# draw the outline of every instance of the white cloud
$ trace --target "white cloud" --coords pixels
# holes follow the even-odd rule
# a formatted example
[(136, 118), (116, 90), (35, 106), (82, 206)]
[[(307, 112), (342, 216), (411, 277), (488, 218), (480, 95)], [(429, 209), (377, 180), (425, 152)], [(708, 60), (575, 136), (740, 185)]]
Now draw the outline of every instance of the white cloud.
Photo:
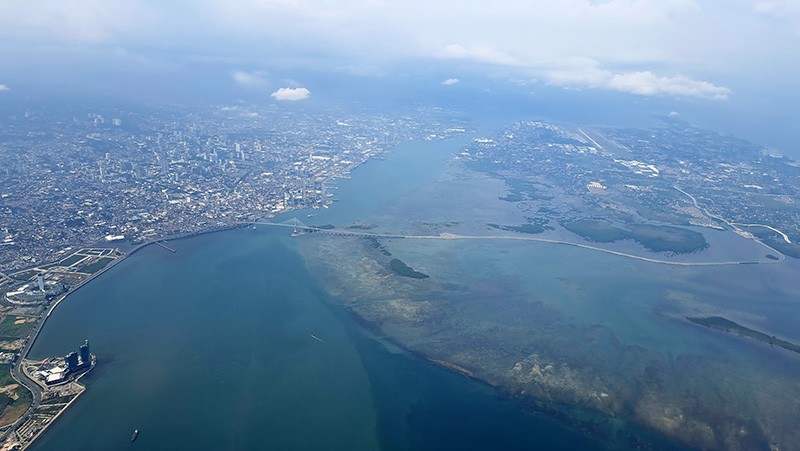
[(10, 89), (8, 86), (4, 84), (0, 84), (0, 92), (7, 91), (11, 90)]
[(680, 117), (680, 113), (675, 111), (670, 111), (672, 112), (668, 113), (668, 116), (672, 118), (676, 118)]
[(606, 86), (611, 89), (647, 96), (656, 95), (672, 95), (682, 97), (695, 97), (716, 100), (727, 100), (731, 92), (728, 88), (717, 86), (709, 82), (696, 80), (680, 75), (669, 77), (658, 76), (648, 71), (642, 72), (633, 72), (613, 75), (608, 81)]
[(8, 36), (35, 41), (43, 41), (52, 40), (59, 43), (63, 41), (85, 43), (113, 42), (123, 38), (145, 34), (149, 31), (150, 25), (157, 20), (157, 13), (144, 1), (112, 0), (39, 0), (34, 2), (23, 0), (6, 0), (0, 3), (0, 36)]
[(305, 88), (301, 87), (299, 88), (281, 88), (271, 94), (271, 96), (277, 100), (282, 101), (297, 101), (307, 99), (310, 95), (310, 91)]
[(268, 84), (267, 80), (264, 78), (264, 74), (260, 72), (256, 72), (234, 71), (231, 75), (234, 81), (238, 84), (243, 87), (250, 88), (262, 88), (267, 86)]
[(604, 85), (612, 75), (609, 71), (601, 69), (598, 62), (587, 58), (571, 58), (558, 61), (535, 68), (533, 69), (543, 72), (543, 78), (550, 84), (561, 86), (575, 86), (595, 88)]
[[(196, 59), (222, 57), (234, 66), (261, 65), (265, 67), (334, 70), (361, 75), (379, 75), (410, 70), (402, 65), (432, 58), (459, 65), (474, 63), (486, 65), (487, 72), (502, 71), (511, 79), (536, 78), (555, 85), (619, 90), (644, 95), (662, 94), (724, 99), (730, 93), (718, 85), (721, 78), (754, 91), (763, 90), (765, 79), (800, 80), (800, 38), (800, 1), (791, 0), (505, 0), (499, 4), (450, 0), (282, 0), (214, 0), (166, 2), (153, 0), (5, 0), (0, 1), (0, 49), (43, 49), (67, 45), (116, 46), (133, 49), (152, 49), (165, 60), (182, 52)], [(562, 62), (585, 59), (596, 63), (587, 69)], [(243, 86), (259, 80), (242, 77), (253, 73), (244, 72), (234, 79)], [(760, 67), (756, 77), (750, 76), (752, 67)], [(0, 53), (0, 60), (14, 60)]]
[(442, 81), (441, 84), (447, 86), (455, 85), (456, 84), (460, 82), (461, 81), (457, 78), (449, 78), (447, 79)]
[(466, 59), (485, 63), (514, 66), (519, 64), (518, 60), (514, 57), (506, 53), (485, 45), (480, 45), (466, 48), (458, 44), (450, 44), (445, 46), (436, 53), (436, 56), (448, 59)]
[(357, 65), (347, 65), (336, 67), (335, 71), (352, 75), (366, 77), (379, 77), (387, 75), (385, 71), (379, 67), (374, 65), (366, 64), (361, 64)]
[(678, 75), (670, 77), (660, 76), (648, 71), (627, 72), (617, 73), (601, 68), (598, 62), (588, 59), (572, 59), (558, 64), (560, 67), (553, 69), (537, 69), (544, 73), (544, 77), (550, 84), (559, 86), (585, 88), (597, 88), (613, 90), (644, 96), (661, 96), (690, 97), (717, 100), (726, 100), (731, 93), (730, 89), (715, 85), (709, 82), (696, 80), (682, 75)]
[(768, 16), (789, 15), (800, 13), (800, 4), (795, 0), (774, 0), (770, 1), (761, 1), (757, 2), (753, 9), (755, 13)]
[(778, 28), (786, 25), (794, 29), (795, 37), (800, 36), (800, 1), (794, 0), (773, 0), (769, 1), (758, 1), (752, 11), (757, 15), (770, 21), (771, 28)]

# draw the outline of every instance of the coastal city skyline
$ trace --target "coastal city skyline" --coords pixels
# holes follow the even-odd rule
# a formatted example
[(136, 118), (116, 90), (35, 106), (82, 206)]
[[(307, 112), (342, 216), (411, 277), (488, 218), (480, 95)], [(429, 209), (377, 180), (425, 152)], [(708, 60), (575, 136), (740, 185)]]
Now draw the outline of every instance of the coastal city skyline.
[(163, 3), (152, 0), (10, 0), (0, 4), (0, 451), (115, 449), (346, 449), (350, 450), (619, 449), (793, 450), (800, 441), (800, 332), (795, 324), (800, 311), (800, 145), (800, 7), (794, 0), (598, 0), (481, 2), (366, 0), (243, 0)]

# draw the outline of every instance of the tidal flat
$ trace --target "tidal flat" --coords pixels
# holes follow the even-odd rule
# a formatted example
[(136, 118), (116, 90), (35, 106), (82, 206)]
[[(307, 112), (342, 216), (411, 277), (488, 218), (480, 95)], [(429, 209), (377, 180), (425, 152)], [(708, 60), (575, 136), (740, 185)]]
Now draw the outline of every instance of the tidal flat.
[[(800, 439), (793, 414), (800, 408), (800, 393), (793, 375), (800, 370), (800, 360), (776, 349), (709, 332), (680, 319), (678, 313), (693, 308), (669, 297), (677, 291), (706, 304), (705, 309), (723, 309), (724, 298), (712, 296), (689, 274), (673, 271), (655, 276), (646, 263), (620, 262), (618, 257), (552, 245), (530, 244), (527, 249), (505, 243), (416, 243), (411, 240), (386, 240), (385, 247), (431, 276), (429, 280), (408, 279), (385, 269), (374, 249), (362, 239), (310, 236), (302, 238), (301, 250), (313, 274), (320, 276), (329, 293), (365, 324), (402, 347), (435, 362), (451, 365), (536, 409), (558, 411), (565, 422), (576, 424), (602, 439), (622, 445), (640, 425), (688, 446), (725, 449), (750, 449), (776, 443), (791, 444)], [(748, 297), (731, 291), (726, 297), (745, 304)]]
[[(313, 234), (299, 238), (298, 245), (307, 266), (333, 299), (371, 329), (409, 351), (484, 382), (532, 410), (540, 411), (615, 446), (664, 446), (660, 438), (677, 445), (713, 449), (789, 449), (800, 440), (795, 417), (800, 407), (800, 389), (794, 376), (800, 372), (800, 359), (787, 351), (699, 327), (686, 320), (685, 316), (725, 316), (791, 340), (798, 337), (791, 320), (800, 290), (791, 274), (798, 270), (798, 261), (787, 261), (781, 264), (676, 267), (557, 244), (503, 240), (430, 240), (346, 238)], [(531, 222), (532, 206), (507, 201), (512, 190), (500, 179), (451, 162), (437, 177), (357, 218), (376, 233), (498, 235), (496, 224), (523, 224)], [(605, 244), (609, 249), (684, 262), (711, 262), (742, 258), (764, 258), (764, 247), (729, 232), (694, 227), (680, 231), (698, 244), (691, 254), (665, 256), (631, 240)], [(383, 264), (387, 253), (430, 278), (412, 279), (395, 274)], [(556, 224), (537, 236), (579, 242), (581, 238)], [(510, 235), (520, 234), (512, 230), (499, 230)]]
[[(123, 261), (58, 307), (32, 352), (39, 357), (64, 354), (66, 344), (88, 337), (96, 344), (101, 363), (88, 379), (89, 391), (32, 449), (127, 449), (132, 428), (143, 430), (136, 447), (170, 449), (190, 447), (312, 449), (339, 447), (350, 449), (664, 449), (791, 449), (800, 439), (795, 417), (800, 408), (800, 359), (788, 350), (692, 324), (685, 317), (723, 317), (747, 327), (797, 343), (800, 339), (797, 326), (800, 262), (720, 266), (670, 266), (561, 244), (503, 239), (531, 235), (493, 228), (489, 224), (541, 224), (549, 227), (532, 237), (581, 242), (579, 236), (537, 216), (536, 200), (507, 201), (511, 188), (502, 178), (470, 170), (452, 159), (453, 143), (404, 144), (389, 159), (361, 166), (343, 186), (334, 209), (291, 212), (308, 223), (377, 234), (444, 236), (428, 240), (330, 235), (323, 230), (291, 238), (286, 230), (251, 228), (181, 240), (176, 254), (152, 246)], [(662, 256), (631, 240), (602, 244), (612, 250), (687, 263), (764, 258), (764, 247), (727, 231), (692, 227), (704, 235), (709, 247), (689, 255)], [(404, 277), (390, 268), (393, 257), (428, 278)], [(445, 238), (456, 234), (491, 237), (478, 240)]]

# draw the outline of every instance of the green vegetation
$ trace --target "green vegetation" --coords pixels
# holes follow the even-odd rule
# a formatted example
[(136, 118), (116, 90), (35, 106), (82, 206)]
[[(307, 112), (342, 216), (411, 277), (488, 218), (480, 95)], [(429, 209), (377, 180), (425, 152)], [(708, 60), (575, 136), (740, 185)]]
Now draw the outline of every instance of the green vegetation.
[(800, 345), (789, 342), (746, 327), (721, 317), (686, 317), (689, 321), (706, 327), (722, 331), (744, 337), (754, 339), (761, 342), (766, 343), (772, 346), (777, 346), (800, 354)]
[(32, 402), (32, 396), (29, 390), (21, 386), (13, 390), (13, 394), (17, 396), (17, 400), (8, 394), (0, 395), (0, 406), (2, 406), (0, 417), (0, 425), (7, 425), (12, 423), (21, 417), (28, 409)]
[(344, 227), (349, 229), (366, 230), (370, 230), (376, 228), (377, 226), (373, 224), (368, 224), (359, 223), (351, 225)]
[[(18, 419), (28, 408), (32, 401), (32, 395), (26, 388), (20, 385), (11, 392), (0, 394), (0, 425), (7, 425)], [(5, 364), (0, 366), (0, 387), (4, 387), (14, 384), (19, 384), (11, 376), (10, 371), (11, 365)]]
[(29, 281), (39, 273), (33, 269), (13, 274), (10, 276), (13, 278), (20, 281)]
[(769, 246), (779, 251), (787, 256), (795, 258), (800, 258), (800, 245), (793, 243), (788, 243), (780, 236), (776, 232), (764, 227), (752, 227), (742, 226), (741, 228), (751, 233)]
[(85, 258), (87, 258), (83, 255), (80, 255), (74, 254), (70, 256), (59, 262), (58, 265), (61, 266), (67, 267), (79, 262)]
[(11, 404), (14, 400), (7, 394), (6, 393), (2, 393), (1, 395), (0, 393), (0, 412), (4, 411), (7, 406)]
[(544, 225), (538, 224), (533, 224), (529, 223), (518, 226), (502, 225), (501, 224), (489, 223), (488, 226), (496, 229), (508, 231), (513, 231), (521, 233), (534, 234), (542, 233), (545, 229)]
[(104, 268), (115, 259), (108, 257), (103, 257), (90, 264), (85, 265), (79, 268), (78, 271), (89, 274), (93, 274), (99, 271)]
[(702, 234), (691, 230), (672, 226), (660, 226), (644, 224), (631, 224), (627, 226), (630, 230), (631, 238), (638, 242), (651, 251), (659, 252), (690, 253), (699, 251), (708, 247), (708, 244)]
[(14, 339), (23, 338), (27, 336), (35, 326), (35, 321), (30, 321), (18, 322), (18, 320), (27, 320), (27, 317), (19, 317), (11, 315), (5, 315), (0, 322), (0, 337), (5, 338), (10, 338)]
[(74, 396), (75, 395), (65, 395), (67, 396), (63, 396), (51, 398), (42, 401), (41, 405), (56, 404), (62, 404), (71, 401)]
[(613, 226), (611, 223), (605, 221), (585, 219), (581, 219), (573, 222), (565, 223), (561, 225), (568, 230), (578, 235), (595, 242), (612, 242), (629, 238), (629, 235), (623, 230)]
[(632, 239), (651, 251), (656, 252), (687, 253), (696, 252), (707, 248), (708, 244), (702, 234), (688, 229), (671, 226), (662, 226), (646, 224), (629, 224), (625, 226), (627, 230), (616, 226), (606, 221), (598, 220), (582, 219), (572, 222), (562, 223), (563, 227), (576, 234), (595, 242), (612, 242), (627, 239)]
[(11, 364), (2, 364), (0, 367), (0, 388), (17, 382), (11, 377), (10, 371), (11, 371)]
[(552, 200), (553, 196), (538, 194), (536, 183), (524, 179), (516, 178), (506, 178), (505, 181), (509, 189), (509, 194), (498, 198), (501, 200), (509, 202), (516, 202), (534, 200)]
[(377, 237), (373, 237), (369, 236), (371, 237), (365, 237), (365, 238), (372, 248), (374, 248), (378, 250), (385, 256), (389, 256), (393, 255), (381, 244)]
[(426, 274), (416, 271), (400, 260), (393, 257), (389, 264), (391, 269), (401, 276), (419, 279), (425, 279), (430, 277)]
[(800, 245), (793, 243), (787, 243), (782, 239), (770, 238), (766, 238), (762, 240), (768, 245), (773, 248), (790, 257), (796, 258), (800, 258)]
[(20, 397), (13, 403), (16, 405), (24, 405), (26, 409), (32, 402), (32, 393), (28, 389), (23, 386), (21, 386), (14, 391)]

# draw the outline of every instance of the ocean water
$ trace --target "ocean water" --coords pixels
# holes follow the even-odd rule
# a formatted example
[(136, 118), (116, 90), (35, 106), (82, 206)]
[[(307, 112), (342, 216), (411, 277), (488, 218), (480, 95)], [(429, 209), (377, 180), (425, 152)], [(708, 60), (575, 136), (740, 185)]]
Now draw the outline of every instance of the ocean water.
[[(54, 312), (32, 350), (31, 359), (66, 354), (88, 338), (100, 364), (83, 379), (89, 390), (30, 448), (34, 450), (128, 450), (133, 429), (142, 431), (134, 445), (139, 449), (415, 449), (601, 449), (606, 446), (547, 417), (524, 412), (516, 400), (504, 398), (488, 386), (433, 365), (371, 336), (322, 290), (308, 272), (288, 232), (245, 229), (199, 236), (170, 243), (179, 250), (175, 255), (155, 246), (143, 249), (69, 297)], [(368, 193), (351, 186), (343, 204), (368, 209), (414, 188), (413, 180), (398, 180), (392, 187)], [(414, 172), (417, 182), (437, 175), (443, 168), (447, 155), (445, 147), (429, 146), (409, 151), (432, 152), (428, 172)], [(399, 161), (414, 166), (406, 153)], [(356, 196), (373, 195), (369, 201), (356, 200)], [(356, 208), (346, 211), (357, 218)]]
[[(72, 295), (56, 309), (32, 351), (32, 358), (66, 354), (88, 338), (101, 364), (84, 379), (89, 389), (31, 449), (127, 449), (133, 428), (142, 430), (135, 446), (150, 449), (620, 449), (628, 447), (627, 432), (637, 427), (626, 418), (597, 419), (578, 411), (568, 424), (619, 424), (620, 430), (608, 445), (547, 416), (523, 411), (519, 399), (503, 395), (489, 386), (438, 367), (372, 334), (342, 307), (349, 300), (330, 297), (328, 280), (320, 277), (319, 237), (291, 238), (285, 229), (263, 227), (204, 235), (174, 242), (175, 255), (155, 246), (140, 251)], [(443, 314), (437, 334), (419, 336), (420, 328), (394, 327), (394, 341), (430, 354), (484, 349), (482, 339), (503, 351), (473, 354), (487, 378), (502, 379), (515, 362), (531, 354), (548, 355), (610, 383), (622, 394), (630, 387), (650, 387), (635, 370), (647, 366), (669, 397), (671, 412), (747, 408), (746, 416), (791, 409), (800, 392), (790, 379), (800, 368), (795, 355), (686, 323), (685, 314), (723, 314), (738, 322), (799, 342), (796, 325), (800, 287), (796, 284), (797, 260), (775, 265), (710, 268), (679, 268), (643, 263), (601, 253), (543, 243), (381, 240), (391, 252), (441, 285), (433, 291), (419, 291), (437, 302)], [(519, 213), (491, 209), (491, 202), (504, 192), (503, 184), (488, 177), (454, 171), (448, 161), (460, 143), (404, 143), (384, 161), (372, 161), (354, 170), (351, 179), (341, 181), (336, 203), (329, 209), (289, 212), (275, 220), (297, 218), (308, 224), (374, 224), (381, 231), (425, 231), (426, 223), (454, 222), (458, 233), (481, 233), (486, 221), (519, 224)], [(356, 265), (362, 244), (345, 240), (331, 242), (335, 266)], [(715, 238), (706, 258), (715, 259), (754, 252), (725, 237)], [(656, 449), (672, 449), (674, 445), (637, 430)], [(389, 288), (366, 276), (365, 287)], [(641, 407), (657, 414), (659, 405)]]

